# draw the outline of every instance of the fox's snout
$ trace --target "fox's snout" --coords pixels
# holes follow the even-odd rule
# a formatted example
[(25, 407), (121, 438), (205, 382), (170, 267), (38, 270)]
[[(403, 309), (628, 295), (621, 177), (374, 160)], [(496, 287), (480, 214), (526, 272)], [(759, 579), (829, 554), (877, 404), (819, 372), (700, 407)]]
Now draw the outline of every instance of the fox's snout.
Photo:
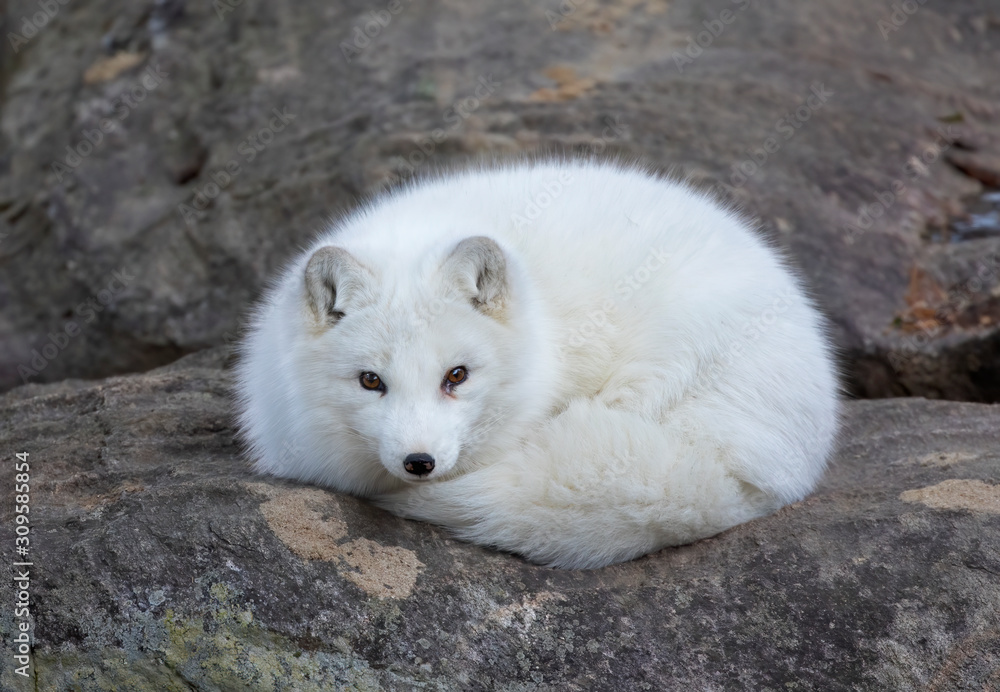
[(412, 453), (406, 456), (403, 466), (407, 473), (418, 476), (424, 476), (430, 474), (435, 467), (435, 459), (430, 455), (426, 453)]
[(384, 416), (373, 421), (374, 435), (378, 441), (378, 454), (380, 463), (387, 472), (404, 482), (419, 483), (448, 474), (456, 464), (462, 447), (464, 423), (449, 402), (433, 402), (421, 411), (411, 411), (404, 401), (401, 407), (387, 412)]

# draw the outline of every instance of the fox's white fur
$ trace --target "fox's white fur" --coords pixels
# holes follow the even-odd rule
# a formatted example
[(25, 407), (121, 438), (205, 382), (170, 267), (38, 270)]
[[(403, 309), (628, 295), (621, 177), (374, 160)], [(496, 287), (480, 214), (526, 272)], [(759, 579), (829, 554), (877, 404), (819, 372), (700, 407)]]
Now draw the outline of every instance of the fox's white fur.
[[(820, 479), (835, 439), (838, 416), (837, 379), (825, 327), (794, 274), (738, 213), (689, 188), (632, 167), (590, 162), (517, 163), (424, 180), (378, 197), (329, 230), (289, 266), (255, 312), (237, 371), (241, 429), (259, 472), (312, 482), (371, 499), (396, 514), (445, 526), (461, 538), (519, 553), (536, 562), (567, 568), (594, 568), (706, 537), (805, 497)], [(404, 457), (417, 452), (432, 456), (436, 467), (423, 478), (404, 471)], [(367, 371), (378, 375), (385, 391), (369, 391), (358, 380)], [(458, 365), (467, 368), (467, 380), (453, 388), (444, 379)]]

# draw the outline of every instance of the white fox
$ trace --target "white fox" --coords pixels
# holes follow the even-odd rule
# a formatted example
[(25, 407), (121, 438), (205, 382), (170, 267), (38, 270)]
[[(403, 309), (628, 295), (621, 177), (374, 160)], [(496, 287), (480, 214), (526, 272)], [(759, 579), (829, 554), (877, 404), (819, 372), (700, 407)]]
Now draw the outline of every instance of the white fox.
[(633, 167), (584, 161), (557, 161), (488, 167), (417, 182), (374, 199), (327, 232), (289, 266), (254, 314), (236, 371), (241, 430), (259, 472), (311, 482), (367, 498), (396, 514), (441, 525), (463, 539), (514, 552), (539, 563), (566, 568), (595, 568), (707, 537), (803, 498), (816, 486), (835, 441), (839, 411), (837, 375), (823, 320), (781, 258), (739, 214), (688, 188)]

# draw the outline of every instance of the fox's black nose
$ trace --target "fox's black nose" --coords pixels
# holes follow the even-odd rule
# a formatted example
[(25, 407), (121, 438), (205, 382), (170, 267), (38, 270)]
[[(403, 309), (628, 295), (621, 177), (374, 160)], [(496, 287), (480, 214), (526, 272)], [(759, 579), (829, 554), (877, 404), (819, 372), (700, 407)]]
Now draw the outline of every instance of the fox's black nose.
[(433, 457), (425, 453), (414, 453), (406, 456), (404, 463), (404, 468), (408, 473), (419, 476), (426, 475), (430, 473), (435, 467), (435, 461)]

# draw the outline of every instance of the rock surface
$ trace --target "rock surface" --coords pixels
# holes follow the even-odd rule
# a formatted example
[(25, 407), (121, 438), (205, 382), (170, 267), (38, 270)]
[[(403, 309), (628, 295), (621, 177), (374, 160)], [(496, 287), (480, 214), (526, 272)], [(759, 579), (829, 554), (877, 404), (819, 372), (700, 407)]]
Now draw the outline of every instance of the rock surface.
[[(0, 608), (0, 688), (7, 690), (543, 690), (990, 690), (1000, 689), (1000, 406), (915, 399), (850, 402), (842, 448), (819, 491), (805, 501), (707, 540), (597, 571), (559, 571), (533, 566), (512, 556), (456, 542), (430, 526), (397, 519), (350, 497), (250, 475), (233, 440), (223, 352), (216, 348), (142, 375), (24, 386), (0, 397), (0, 442), (3, 488), (13, 485), (12, 453), (30, 452), (35, 680), (33, 688), (11, 671), (12, 610)], [(2, 494), (0, 526), (13, 526), (9, 493)], [(2, 603), (12, 603), (11, 583), (0, 585)]]
[[(472, 156), (558, 150), (639, 156), (658, 167), (674, 169), (744, 205), (800, 266), (833, 321), (853, 390), (867, 396), (907, 395), (1000, 401), (1000, 237), (956, 243), (933, 242), (933, 230), (962, 212), (965, 198), (1000, 176), (1000, 13), (978, 0), (909, 4), (913, 12), (865, 0), (692, 0), (402, 3), (396, 14), (364, 1), (280, 0), (205, 3), (101, 1), (62, 4), (54, 17), (0, 61), (0, 386), (144, 370), (236, 336), (240, 318), (269, 275), (334, 214), (415, 166), (418, 173)], [(8, 36), (39, 10), (35, 0), (10, 0), (1, 21)], [(274, 121), (276, 110), (295, 117)], [(103, 117), (115, 126), (101, 133)]]

